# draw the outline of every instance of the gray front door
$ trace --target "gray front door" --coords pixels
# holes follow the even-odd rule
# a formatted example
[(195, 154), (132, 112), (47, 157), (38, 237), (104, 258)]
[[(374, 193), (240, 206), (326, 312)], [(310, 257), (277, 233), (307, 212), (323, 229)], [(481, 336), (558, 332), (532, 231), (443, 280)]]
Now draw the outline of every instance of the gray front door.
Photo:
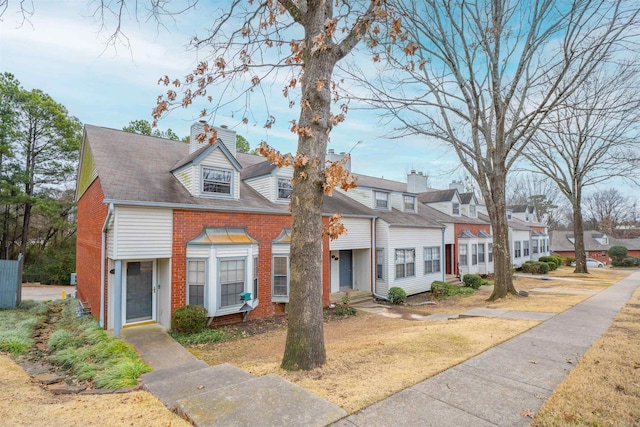
[(340, 250), (339, 253), (339, 282), (340, 288), (353, 288), (352, 275), (352, 251), (348, 250)]
[(153, 295), (153, 261), (142, 261), (140, 262), (128, 262), (126, 274), (126, 323), (145, 321), (152, 319)]

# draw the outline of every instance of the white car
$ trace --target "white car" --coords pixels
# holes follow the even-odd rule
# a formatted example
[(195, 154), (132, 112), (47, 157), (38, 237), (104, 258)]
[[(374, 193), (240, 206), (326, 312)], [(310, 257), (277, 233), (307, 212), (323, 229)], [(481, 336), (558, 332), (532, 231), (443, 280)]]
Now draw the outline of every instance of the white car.
[(587, 258), (586, 260), (587, 268), (595, 267), (599, 268), (603, 268), (604, 267), (604, 263), (595, 259), (591, 258)]

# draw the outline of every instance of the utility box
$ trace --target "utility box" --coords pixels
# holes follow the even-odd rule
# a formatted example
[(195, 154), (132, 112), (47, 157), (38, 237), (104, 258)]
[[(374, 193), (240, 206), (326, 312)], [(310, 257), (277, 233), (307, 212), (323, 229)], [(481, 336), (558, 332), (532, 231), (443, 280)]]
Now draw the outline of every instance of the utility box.
[(71, 273), (70, 276), (70, 285), (76, 285), (77, 283), (77, 273)]

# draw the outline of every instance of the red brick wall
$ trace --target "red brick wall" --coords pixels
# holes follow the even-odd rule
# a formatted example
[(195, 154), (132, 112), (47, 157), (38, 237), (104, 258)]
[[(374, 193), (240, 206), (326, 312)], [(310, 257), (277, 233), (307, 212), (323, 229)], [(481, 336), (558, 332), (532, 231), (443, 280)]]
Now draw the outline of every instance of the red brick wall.
[[(490, 231), (490, 224), (469, 224), (456, 223), (454, 226), (454, 240), (455, 244), (454, 251), (455, 256), (454, 265), (454, 275), (458, 275), (458, 246), (458, 237), (463, 230), (468, 230), (477, 236), (479, 231), (484, 230), (487, 234), (491, 234)], [(471, 262), (471, 258), (470, 247), (469, 249), (468, 258), (469, 262)], [(486, 253), (485, 256), (489, 256)]]
[[(77, 296), (80, 301), (89, 303), (92, 315), (97, 319), (100, 312), (100, 287), (101, 259), (102, 229), (106, 216), (108, 208), (103, 202), (104, 197), (99, 178), (90, 185), (78, 202), (77, 217), (76, 262), (77, 284)], [(105, 297), (105, 326), (106, 322), (106, 295)]]
[[(271, 316), (284, 313), (284, 304), (271, 303), (271, 248), (272, 242), (281, 232), (284, 227), (291, 227), (291, 217), (287, 215), (277, 215), (246, 213), (174, 210), (173, 215), (172, 285), (172, 292), (171, 311), (186, 304), (186, 252), (187, 242), (198, 236), (204, 227), (244, 227), (251, 236), (258, 241), (258, 288), (259, 306), (249, 313), (249, 319)], [(323, 247), (323, 305), (328, 305), (330, 290), (329, 240), (325, 237)], [(238, 322), (242, 318), (237, 314), (214, 318), (214, 324), (221, 324)]]

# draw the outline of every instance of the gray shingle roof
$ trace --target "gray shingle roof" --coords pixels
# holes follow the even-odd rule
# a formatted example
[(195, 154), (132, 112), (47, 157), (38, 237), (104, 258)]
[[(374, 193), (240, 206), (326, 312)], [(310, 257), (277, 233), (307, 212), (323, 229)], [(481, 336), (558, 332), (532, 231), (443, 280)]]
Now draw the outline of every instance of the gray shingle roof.
[(358, 178), (357, 182), (357, 186), (373, 188), (391, 191), (403, 192), (407, 192), (407, 184), (397, 181), (388, 180), (386, 179), (353, 173), (351, 174)]
[(466, 193), (460, 193), (459, 195), (461, 202), (461, 203), (466, 205), (470, 203), (472, 200), (474, 196), (474, 193), (472, 192), (468, 192)]
[(247, 167), (243, 170), (241, 175), (242, 179), (248, 179), (256, 177), (268, 175), (272, 173), (277, 167), (276, 165), (267, 160), (263, 158), (263, 162), (253, 164)]
[[(550, 233), (550, 247), (552, 251), (575, 251), (574, 244), (568, 239), (574, 237), (573, 231), (561, 231), (555, 230)], [(586, 251), (606, 251), (612, 245), (603, 245), (596, 240), (595, 241), (594, 235), (602, 235), (594, 230), (588, 230), (584, 232), (584, 243)]]
[(447, 189), (445, 190), (439, 190), (424, 192), (419, 194), (418, 199), (421, 203), (433, 203), (453, 200), (454, 196), (458, 190), (454, 189)]

